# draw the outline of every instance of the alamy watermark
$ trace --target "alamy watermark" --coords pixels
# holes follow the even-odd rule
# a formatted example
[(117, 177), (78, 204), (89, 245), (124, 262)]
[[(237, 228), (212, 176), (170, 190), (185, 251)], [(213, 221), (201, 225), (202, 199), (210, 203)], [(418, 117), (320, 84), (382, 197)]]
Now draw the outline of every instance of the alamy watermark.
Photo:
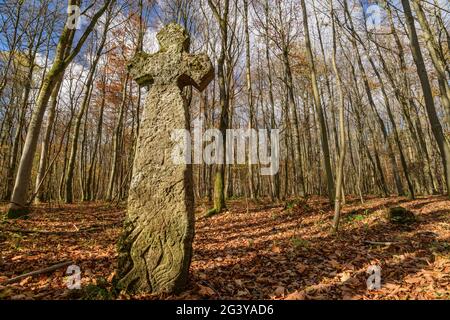
[(75, 5), (69, 5), (67, 8), (67, 13), (68, 15), (66, 23), (66, 27), (69, 29), (77, 29), (77, 30), (81, 28), (82, 20), (81, 10), (79, 6)]
[(366, 25), (368, 30), (376, 30), (381, 28), (382, 24), (382, 13), (383, 13), (382, 9), (380, 5), (375, 3), (368, 6), (365, 13), (367, 17), (366, 20)]
[(381, 289), (381, 267), (377, 265), (372, 265), (368, 267), (367, 272), (370, 276), (368, 278), (366, 282), (368, 291), (369, 290), (377, 290)]
[[(275, 175), (279, 169), (279, 147), (280, 141), (278, 129), (227, 129), (225, 139), (219, 129), (210, 129), (204, 130), (203, 123), (203, 118), (199, 117), (192, 122), (193, 127), (192, 134), (186, 129), (174, 129), (171, 133), (171, 139), (175, 144), (172, 153), (172, 160), (174, 164), (225, 164), (261, 164), (260, 171), (261, 175)], [(224, 157), (224, 146), (226, 151)]]
[(71, 290), (77, 289), (81, 289), (81, 270), (79, 266), (75, 265), (71, 265), (67, 268), (66, 273), (68, 276), (66, 282), (67, 288)]

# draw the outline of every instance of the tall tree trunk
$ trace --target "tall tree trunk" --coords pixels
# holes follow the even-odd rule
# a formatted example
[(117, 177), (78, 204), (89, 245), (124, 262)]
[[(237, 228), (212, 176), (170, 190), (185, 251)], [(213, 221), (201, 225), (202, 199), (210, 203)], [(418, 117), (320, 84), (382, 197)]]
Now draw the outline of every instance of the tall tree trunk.
[[(374, 99), (371, 91), (366, 71), (362, 62), (361, 56), (357, 45), (356, 40), (358, 36), (355, 30), (351, 14), (349, 13), (347, 2), (344, 2), (344, 9), (350, 24), (350, 28), (352, 33), (350, 40), (352, 44), (354, 51), (356, 54), (358, 67), (362, 75), (364, 87), (371, 109), (374, 114), (383, 136), (383, 139), (387, 148), (388, 154), (390, 160), (391, 168), (395, 183), (397, 191), (399, 195), (404, 195), (403, 186), (399, 174), (395, 157), (391, 141), (389, 140), (386, 127), (375, 105)], [(414, 199), (414, 193), (412, 189), (410, 192), (409, 196)]]
[(94, 60), (93, 60), (88, 74), (84, 92), (84, 96), (80, 110), (77, 115), (75, 124), (71, 146), (71, 150), (69, 160), (66, 179), (65, 203), (73, 203), (73, 181), (74, 175), (75, 165), (77, 154), (79, 135), (82, 120), (85, 114), (90, 103), (91, 93), (91, 88), (93, 84), (94, 77), (98, 63), (101, 57), (102, 53), (106, 40), (110, 21), (110, 17), (108, 15), (104, 28), (102, 35), (101, 41), (97, 49)]
[(430, 123), (432, 131), (438, 145), (441, 155), (447, 187), (447, 192), (450, 199), (450, 147), (445, 138), (442, 127), (437, 114), (433, 99), (432, 91), (422, 54), (420, 47), (419, 42), (409, 1), (407, 0), (401, 0), (406, 18), (406, 23), (409, 35), (411, 51), (415, 62), (424, 97), (426, 110)]
[[(51, 93), (60, 76), (69, 64), (79, 52), (84, 43), (96, 24), (98, 20), (113, 0), (106, 0), (100, 10), (96, 12), (77, 44), (68, 57), (64, 58), (66, 49), (71, 46), (74, 37), (75, 31), (70, 25), (71, 16), (68, 16), (67, 21), (62, 32), (57, 46), (54, 60), (51, 69), (46, 74), (42, 84), (32, 116), (28, 130), (23, 151), (17, 173), (15, 184), (8, 211), (8, 218), (14, 218), (27, 214), (28, 210), (27, 206), (27, 193), (31, 176), (32, 167), (38, 141), (43, 118)], [(80, 0), (69, 0), (69, 5), (73, 5), (80, 6)]]
[[(209, 7), (210, 7), (216, 20), (219, 25), (221, 38), (221, 51), (217, 62), (219, 89), (219, 101), (221, 111), (219, 129), (221, 132), (224, 142), (226, 141), (226, 130), (228, 127), (229, 91), (229, 84), (227, 87), (227, 81), (225, 75), (225, 61), (227, 53), (228, 43), (228, 22), (229, 0), (223, 0), (222, 11), (220, 14), (217, 8), (213, 3), (212, 0), (208, 0)], [(223, 142), (223, 149), (222, 153), (223, 159), (223, 164), (218, 164), (215, 177), (214, 188), (214, 208), (207, 212), (207, 216), (222, 212), (222, 210), (226, 208), (225, 197), (225, 168), (226, 144)]]
[(20, 108), (19, 117), (19, 123), (16, 129), (15, 136), (13, 142), (12, 151), (8, 168), (7, 175), (7, 188), (5, 196), (5, 200), (10, 199), (12, 192), (17, 162), (17, 158), (19, 149), (20, 137), (22, 133), (23, 128), (25, 124), (25, 117), (32, 85), (34, 66), (34, 57), (31, 58), (29, 63), (30, 67), (26, 80), (23, 97), (22, 103)]
[[(379, 45), (375, 42), (376, 47), (379, 60), (382, 64), (383, 69), (394, 91), (394, 95), (401, 107), (404, 118), (411, 136), (415, 142), (414, 146), (420, 158), (424, 158), (424, 166), (430, 180), (432, 187), (431, 193), (434, 193), (435, 189), (431, 169), (431, 161), (428, 153), (419, 119), (416, 116), (416, 127), (414, 124), (411, 116), (411, 112), (416, 112), (412, 109), (415, 104), (410, 93), (411, 89), (407, 77), (407, 68), (404, 56), (404, 51), (393, 21), (391, 11), (389, 6), (386, 7), (390, 24), (390, 30), (394, 38), (396, 45), (396, 50), (400, 65), (400, 76), (402, 85), (398, 85), (394, 79), (392, 72), (389, 68), (383, 54), (380, 49)], [(403, 92), (400, 90), (403, 85)]]
[(446, 122), (450, 127), (450, 88), (449, 83), (446, 76), (446, 63), (444, 55), (434, 36), (432, 31), (426, 18), (422, 6), (418, 0), (412, 0), (412, 4), (418, 21), (424, 34), (425, 41), (433, 63), (437, 73), (438, 81), (439, 86), (441, 95), (440, 96), (441, 103), (446, 113)]
[(96, 163), (99, 146), (101, 140), (103, 123), (103, 115), (106, 102), (106, 74), (102, 81), (102, 98), (100, 106), (99, 115), (96, 132), (92, 155), (91, 160), (89, 165), (87, 183), (87, 192), (86, 190), (87, 200), (89, 201), (94, 199), (94, 186), (93, 186)]
[(336, 182), (335, 205), (335, 209), (333, 223), (333, 232), (337, 233), (338, 231), (340, 216), (343, 193), (342, 190), (344, 171), (344, 165), (346, 149), (345, 136), (345, 118), (344, 120), (345, 113), (344, 94), (340, 72), (337, 66), (336, 59), (336, 51), (337, 47), (336, 42), (336, 34), (334, 16), (334, 11), (332, 1), (331, 3), (332, 34), (333, 42), (333, 47), (332, 64), (333, 70), (335, 74), (338, 87), (339, 95), (339, 145), (339, 161), (337, 167)]
[(307, 56), (308, 58), (311, 75), (311, 81), (313, 92), (313, 96), (320, 127), (321, 140), (324, 164), (326, 173), (328, 191), (328, 195), (330, 203), (333, 203), (334, 197), (334, 185), (331, 167), (330, 154), (325, 120), (322, 108), (317, 79), (315, 64), (312, 51), (310, 38), (309, 34), (308, 19), (306, 7), (305, 0), (301, 0), (302, 13), (303, 19), (303, 24), (305, 36), (305, 43)]
[[(249, 30), (248, 13), (248, 0), (243, 0), (244, 6), (244, 22), (245, 38), (246, 60), (246, 70), (247, 92), (247, 98), (249, 110), (249, 114), (248, 125), (249, 129), (253, 129), (253, 112), (254, 114), (253, 105), (253, 98), (251, 74), (251, 65), (250, 42)], [(249, 158), (248, 169), (248, 177), (250, 198), (255, 200), (254, 183), (254, 177), (253, 166)], [(252, 144), (252, 141), (248, 142)]]
[[(403, 171), (407, 182), (409, 193), (409, 197), (414, 200), (415, 194), (412, 184), (406, 160), (400, 140), (397, 127), (391, 107), (389, 99), (386, 91), (384, 82), (372, 58), (369, 55), (369, 61), (376, 76), (381, 85), (381, 89), (386, 108), (388, 115), (394, 134), (394, 139), (397, 145), (399, 151), (400, 159)], [(400, 182), (397, 182), (398, 176), (395, 172), (394, 176), (396, 179), (397, 186), (402, 188), (398, 190), (400, 196), (403, 193), (400, 191), (403, 189)], [(391, 145), (390, 149), (393, 155), (393, 149)], [(391, 166), (396, 169), (396, 164), (395, 166)], [(387, 135), (385, 139), (388, 139)]]
[(47, 201), (47, 198), (42, 186), (44, 176), (47, 169), (47, 162), (50, 146), (50, 139), (51, 133), (53, 126), (56, 113), (56, 108), (58, 100), (59, 91), (62, 84), (62, 75), (61, 77), (53, 89), (50, 99), (50, 107), (47, 122), (45, 129), (44, 137), (42, 141), (40, 158), (38, 170), (35, 187), (35, 191), (36, 195), (35, 202), (39, 203)]
[(109, 178), (108, 188), (107, 195), (107, 200), (110, 201), (113, 199), (113, 195), (115, 188), (119, 166), (118, 160), (121, 147), (121, 143), (120, 139), (122, 130), (123, 123), (123, 119), (125, 110), (127, 95), (127, 88), (129, 77), (129, 73), (127, 73), (124, 81), (122, 95), (122, 99), (121, 104), (119, 110), (119, 115), (114, 132), (113, 143), (113, 157), (111, 165), (111, 170)]

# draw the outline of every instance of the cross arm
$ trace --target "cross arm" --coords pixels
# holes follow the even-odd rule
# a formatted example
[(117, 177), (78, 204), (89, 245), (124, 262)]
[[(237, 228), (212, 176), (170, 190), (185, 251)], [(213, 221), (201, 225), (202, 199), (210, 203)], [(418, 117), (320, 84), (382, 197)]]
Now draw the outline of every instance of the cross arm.
[(207, 54), (201, 53), (203, 54), (190, 55), (192, 54), (186, 54), (183, 59), (183, 71), (179, 83), (181, 87), (188, 85), (194, 86), (197, 90), (201, 91), (204, 90), (209, 83), (214, 77), (214, 69), (210, 60)]
[(138, 51), (134, 56), (127, 64), (128, 69), (132, 78), (141, 86), (145, 86), (149, 85), (153, 83), (153, 77), (148, 73), (146, 71), (145, 65), (151, 55), (146, 53), (142, 51)]

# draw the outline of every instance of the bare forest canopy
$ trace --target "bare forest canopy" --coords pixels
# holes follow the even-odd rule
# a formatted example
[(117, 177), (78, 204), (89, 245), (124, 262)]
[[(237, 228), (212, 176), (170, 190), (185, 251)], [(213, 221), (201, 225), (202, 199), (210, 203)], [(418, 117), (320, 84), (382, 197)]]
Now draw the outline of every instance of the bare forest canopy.
[[(417, 37), (413, 36), (401, 1), (334, 1), (317, 0), (303, 1), (258, 0), (248, 1), (246, 17), (241, 1), (226, 1), (228, 15), (218, 22), (214, 14), (223, 14), (225, 6), (221, 1), (212, 11), (209, 1), (172, 0), (168, 1), (112, 1), (90, 31), (81, 48), (76, 48), (93, 17), (101, 9), (102, 3), (81, 3), (81, 26), (72, 37), (61, 39), (66, 21), (66, 1), (4, 1), (0, 8), (0, 66), (0, 156), (0, 197), (7, 202), (11, 199), (23, 152), (30, 153), (22, 200), (52, 201), (97, 200), (125, 201), (130, 181), (134, 150), (146, 89), (140, 89), (127, 76), (126, 62), (142, 47), (150, 51), (157, 49), (155, 33), (165, 23), (178, 22), (191, 33), (191, 52), (201, 51), (210, 54), (217, 69), (222, 69), (223, 84), (217, 76), (204, 93), (188, 92), (191, 120), (203, 115), (206, 128), (219, 127), (225, 111), (227, 128), (281, 129), (281, 162), (278, 174), (272, 177), (260, 176), (257, 164), (250, 169), (241, 165), (226, 165), (224, 178), (225, 196), (278, 197), (311, 194), (334, 196), (333, 188), (339, 169), (339, 157), (343, 156), (342, 194), (356, 194), (362, 198), (367, 194), (385, 195), (396, 194), (413, 196), (447, 192), (448, 184), (450, 107), (449, 102), (449, 8), (444, 1), (410, 1), (410, 13)], [(218, 166), (202, 164), (194, 167), (196, 198), (212, 197), (214, 176)], [(52, 68), (62, 46), (74, 57), (53, 80)], [(422, 68), (417, 66), (414, 51), (420, 51)], [(44, 90), (47, 95), (45, 101), (39, 101)], [(306, 29), (310, 41), (306, 44)]]
[[(203, 117), (205, 128), (222, 128), (225, 120), (226, 128), (280, 129), (280, 169), (275, 176), (260, 176), (259, 165), (228, 165), (223, 168), (224, 197), (262, 197), (283, 198), (306, 194), (327, 195), (332, 201), (336, 194), (354, 194), (362, 199), (367, 195), (423, 195), (448, 193), (450, 109), (449, 104), (449, 9), (447, 1), (344, 1), (313, 0), (305, 1), (257, 0), (205, 1), (176, 0), (162, 1), (112, 1), (105, 7), (103, 2), (68, 1), (73, 5), (80, 4), (82, 14), (78, 28), (67, 35), (67, 1), (19, 1), (7, 0), (0, 5), (0, 178), (0, 198), (10, 201), (16, 189), (16, 202), (23, 206), (32, 202), (95, 200), (123, 201), (127, 198), (134, 153), (146, 91), (128, 78), (126, 63), (140, 48), (151, 52), (157, 50), (155, 35), (164, 23), (177, 22), (186, 28), (191, 35), (191, 52), (206, 52), (213, 61), (218, 75), (204, 92), (187, 91), (191, 119)], [(194, 164), (195, 197), (213, 199), (216, 172), (223, 170), (218, 165)], [(334, 191), (338, 179), (342, 193)], [(337, 179), (342, 158), (341, 178)], [(407, 13), (402, 2), (409, 3)]]

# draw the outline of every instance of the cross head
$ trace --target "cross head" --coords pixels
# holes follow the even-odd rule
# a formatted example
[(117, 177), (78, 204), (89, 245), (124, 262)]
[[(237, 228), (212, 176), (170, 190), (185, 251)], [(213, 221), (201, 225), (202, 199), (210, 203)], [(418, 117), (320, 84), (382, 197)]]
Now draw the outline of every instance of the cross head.
[(159, 31), (156, 37), (160, 46), (160, 50), (154, 54), (150, 54), (140, 51), (132, 58), (128, 64), (128, 68), (132, 77), (140, 86), (157, 85), (177, 85), (180, 89), (185, 86), (192, 85), (201, 92), (214, 77), (214, 69), (207, 55), (203, 53), (199, 54), (192, 54), (188, 53), (190, 42), (189, 36), (182, 26), (172, 23), (167, 25)]

